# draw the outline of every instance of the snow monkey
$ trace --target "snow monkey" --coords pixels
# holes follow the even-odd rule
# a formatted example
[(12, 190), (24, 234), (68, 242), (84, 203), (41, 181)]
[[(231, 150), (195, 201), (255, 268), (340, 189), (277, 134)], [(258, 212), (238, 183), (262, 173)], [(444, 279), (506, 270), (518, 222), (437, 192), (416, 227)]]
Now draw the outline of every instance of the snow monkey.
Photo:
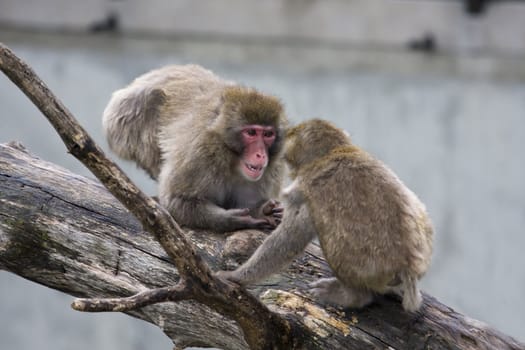
[(408, 311), (415, 311), (420, 307), (422, 299), (417, 283), (429, 266), (432, 250), (433, 230), (424, 206), (415, 195), (384, 164), (353, 144), (345, 132), (322, 120), (311, 120), (291, 128), (287, 134), (284, 149), (284, 157), (290, 168), (293, 183), (283, 192), (285, 212), (281, 225), (269, 235), (248, 261), (234, 271), (220, 271), (219, 276), (243, 284), (256, 282), (277, 271), (299, 254), (314, 237), (318, 237), (325, 257), (335, 276), (318, 280), (310, 285), (312, 294), (323, 301), (347, 307), (362, 307), (372, 302), (374, 294), (394, 293), (401, 296), (403, 308)]
[(159, 183), (159, 200), (179, 224), (194, 229), (210, 229), (217, 232), (224, 232), (248, 228), (270, 230), (277, 226), (282, 216), (282, 207), (274, 200), (279, 194), (283, 173), (284, 163), (281, 153), (284, 130), (287, 122), (282, 105), (277, 98), (263, 94), (253, 89), (223, 80), (210, 71), (196, 65), (166, 66), (152, 71), (137, 78), (128, 86), (113, 93), (112, 97), (103, 114), (103, 126), (110, 148), (122, 158), (134, 161)]

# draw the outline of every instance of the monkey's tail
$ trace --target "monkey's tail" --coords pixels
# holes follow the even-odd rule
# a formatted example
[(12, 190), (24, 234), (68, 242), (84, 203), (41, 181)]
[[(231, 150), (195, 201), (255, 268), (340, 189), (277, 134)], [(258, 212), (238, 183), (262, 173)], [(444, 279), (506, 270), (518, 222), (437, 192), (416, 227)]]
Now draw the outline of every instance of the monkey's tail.
[(404, 271), (401, 275), (403, 295), (402, 298), (402, 305), (404, 310), (412, 312), (417, 311), (420, 307), (422, 303), (422, 297), (419, 289), (417, 285), (418, 280), (416, 276), (408, 271)]

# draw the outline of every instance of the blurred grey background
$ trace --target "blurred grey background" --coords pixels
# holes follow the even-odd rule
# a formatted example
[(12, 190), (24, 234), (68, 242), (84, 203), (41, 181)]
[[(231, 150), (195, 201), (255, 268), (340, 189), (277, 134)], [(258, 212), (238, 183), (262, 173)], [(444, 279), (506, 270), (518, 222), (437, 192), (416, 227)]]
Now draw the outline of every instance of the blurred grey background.
[[(26, 60), (102, 146), (107, 148), (101, 132), (101, 114), (112, 92), (152, 68), (175, 63), (199, 63), (226, 77), (281, 97), (293, 122), (313, 117), (328, 118), (350, 133), (355, 142), (386, 162), (425, 202), (436, 226), (435, 249), (432, 267), (422, 283), (425, 290), (453, 308), (525, 341), (525, 233), (525, 1), (395, 0), (274, 0), (257, 1), (233, 0), (119, 0), (0, 0), (0, 39)], [(0, 349), (171, 349), (170, 341), (155, 327), (120, 314), (80, 314), (68, 308), (72, 297), (26, 281), (3, 270), (0, 274)], [(18, 139), (37, 155), (86, 176), (93, 177), (70, 155), (45, 119), (6, 77), (0, 74), (0, 143)], [(156, 194), (155, 184), (131, 164), (120, 164), (149, 194)]]

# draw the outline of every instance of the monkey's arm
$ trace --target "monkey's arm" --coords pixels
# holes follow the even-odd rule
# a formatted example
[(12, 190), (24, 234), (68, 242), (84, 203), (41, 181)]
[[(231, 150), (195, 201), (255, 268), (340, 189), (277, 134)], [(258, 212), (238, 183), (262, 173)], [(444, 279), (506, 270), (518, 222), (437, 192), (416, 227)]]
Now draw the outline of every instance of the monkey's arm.
[(217, 273), (221, 278), (225, 278), (243, 284), (247, 284), (259, 281), (278, 271), (285, 265), (290, 262), (298, 255), (303, 252), (308, 243), (315, 237), (316, 233), (309, 216), (308, 210), (305, 204), (297, 206), (291, 206), (287, 208), (287, 213), (279, 227), (269, 236), (265, 240), (248, 261), (234, 271), (221, 271)]
[(250, 215), (250, 209), (246, 208), (234, 209), (225, 209), (205, 199), (173, 197), (166, 206), (168, 210), (174, 218), (180, 225), (196, 229), (212, 229), (217, 232), (227, 232), (242, 229), (251, 229), (270, 230), (275, 227), (265, 218), (255, 218)]

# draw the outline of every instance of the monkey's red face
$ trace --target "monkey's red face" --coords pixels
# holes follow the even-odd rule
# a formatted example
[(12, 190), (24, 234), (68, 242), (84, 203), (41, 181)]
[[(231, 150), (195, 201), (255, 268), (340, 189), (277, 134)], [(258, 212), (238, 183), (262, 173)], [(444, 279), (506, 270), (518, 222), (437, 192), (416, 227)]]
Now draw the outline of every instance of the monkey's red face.
[(252, 125), (248, 125), (242, 128), (241, 133), (242, 141), (244, 148), (243, 154), (240, 161), (241, 172), (249, 181), (257, 181), (262, 177), (269, 160), (268, 149), (271, 147), (275, 140), (276, 136), (275, 128), (271, 126)]

